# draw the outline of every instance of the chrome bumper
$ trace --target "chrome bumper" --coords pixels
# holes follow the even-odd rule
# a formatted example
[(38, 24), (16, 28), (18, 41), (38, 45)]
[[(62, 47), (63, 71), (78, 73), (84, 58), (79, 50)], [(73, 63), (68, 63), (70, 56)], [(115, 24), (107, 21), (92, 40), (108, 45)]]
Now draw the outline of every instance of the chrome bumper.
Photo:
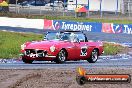
[[(27, 56), (33, 58), (39, 58), (38, 54), (34, 54), (30, 55), (32, 54), (26, 55), (22, 53), (18, 55), (23, 56)], [(52, 55), (48, 56), (50, 55), (46, 55), (42, 57), (51, 58), (56, 58), (56, 56), (50, 56)]]

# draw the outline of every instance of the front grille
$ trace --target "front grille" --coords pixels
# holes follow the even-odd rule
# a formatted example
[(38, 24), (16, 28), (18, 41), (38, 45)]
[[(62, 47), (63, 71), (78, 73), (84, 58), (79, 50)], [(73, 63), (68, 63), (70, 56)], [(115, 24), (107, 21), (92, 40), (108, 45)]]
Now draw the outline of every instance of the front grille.
[(48, 53), (46, 51), (42, 50), (29, 49), (26, 49), (25, 51), (25, 55), (30, 56), (32, 54), (36, 55), (34, 56), (37, 57), (46, 57), (44, 56)]
[(25, 52), (26, 50), (26, 55), (28, 55), (32, 53), (32, 54), (36, 54), (36, 50), (32, 49), (26, 49)]

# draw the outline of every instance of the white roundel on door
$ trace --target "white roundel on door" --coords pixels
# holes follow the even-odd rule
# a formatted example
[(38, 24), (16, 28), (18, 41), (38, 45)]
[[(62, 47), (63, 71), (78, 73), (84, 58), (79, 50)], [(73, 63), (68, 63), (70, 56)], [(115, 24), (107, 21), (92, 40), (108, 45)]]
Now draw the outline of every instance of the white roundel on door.
[(87, 54), (87, 49), (88, 47), (87, 46), (83, 46), (82, 48), (81, 46), (81, 52), (80, 56), (86, 56)]

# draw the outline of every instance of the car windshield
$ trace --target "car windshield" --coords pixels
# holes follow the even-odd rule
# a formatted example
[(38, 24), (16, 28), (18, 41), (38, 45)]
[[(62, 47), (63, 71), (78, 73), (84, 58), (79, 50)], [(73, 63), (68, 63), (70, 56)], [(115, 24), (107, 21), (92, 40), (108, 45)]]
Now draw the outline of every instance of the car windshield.
[(85, 42), (85, 38), (83, 34), (79, 33), (66, 32), (62, 33), (58, 32), (48, 32), (44, 38), (44, 40), (55, 40), (68, 41), (76, 41), (74, 40), (79, 39), (80, 42)]
[(49, 32), (49, 34), (48, 32), (44, 38), (44, 40), (59, 40), (66, 41), (70, 41), (70, 39), (71, 33), (60, 33), (56, 32), (58, 33), (54, 32)]
[(60, 37), (59, 33), (53, 32), (49, 32), (49, 34), (48, 32), (44, 38), (44, 40), (60, 40)]

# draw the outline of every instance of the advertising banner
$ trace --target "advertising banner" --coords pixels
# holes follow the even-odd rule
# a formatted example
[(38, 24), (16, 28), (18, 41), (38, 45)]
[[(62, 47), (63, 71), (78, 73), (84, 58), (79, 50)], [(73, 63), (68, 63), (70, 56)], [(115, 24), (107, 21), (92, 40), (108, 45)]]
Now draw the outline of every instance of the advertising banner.
[(122, 25), (120, 24), (107, 23), (102, 23), (102, 32), (107, 33), (122, 33), (123, 31)]
[(119, 33), (132, 34), (132, 25), (130, 24), (120, 24), (106, 23), (102, 23), (102, 32), (107, 33)]
[(123, 26), (122, 24), (123, 33), (128, 34), (132, 34), (132, 24), (124, 24)]
[(81, 31), (96, 32), (112, 33), (116, 34), (121, 33), (128, 34), (132, 34), (132, 24), (121, 24), (107, 23), (91, 22), (79, 22), (71, 21), (55, 20), (48, 20), (44, 19), (44, 30), (66, 30)]
[(79, 22), (69, 21), (55, 20), (44, 20), (44, 29), (47, 30), (69, 30), (78, 31), (82, 31), (97, 32), (101, 32), (102, 28), (102, 23), (92, 22)]
[(113, 24), (111, 23), (102, 23), (102, 32), (107, 33), (114, 33), (113, 28)]

